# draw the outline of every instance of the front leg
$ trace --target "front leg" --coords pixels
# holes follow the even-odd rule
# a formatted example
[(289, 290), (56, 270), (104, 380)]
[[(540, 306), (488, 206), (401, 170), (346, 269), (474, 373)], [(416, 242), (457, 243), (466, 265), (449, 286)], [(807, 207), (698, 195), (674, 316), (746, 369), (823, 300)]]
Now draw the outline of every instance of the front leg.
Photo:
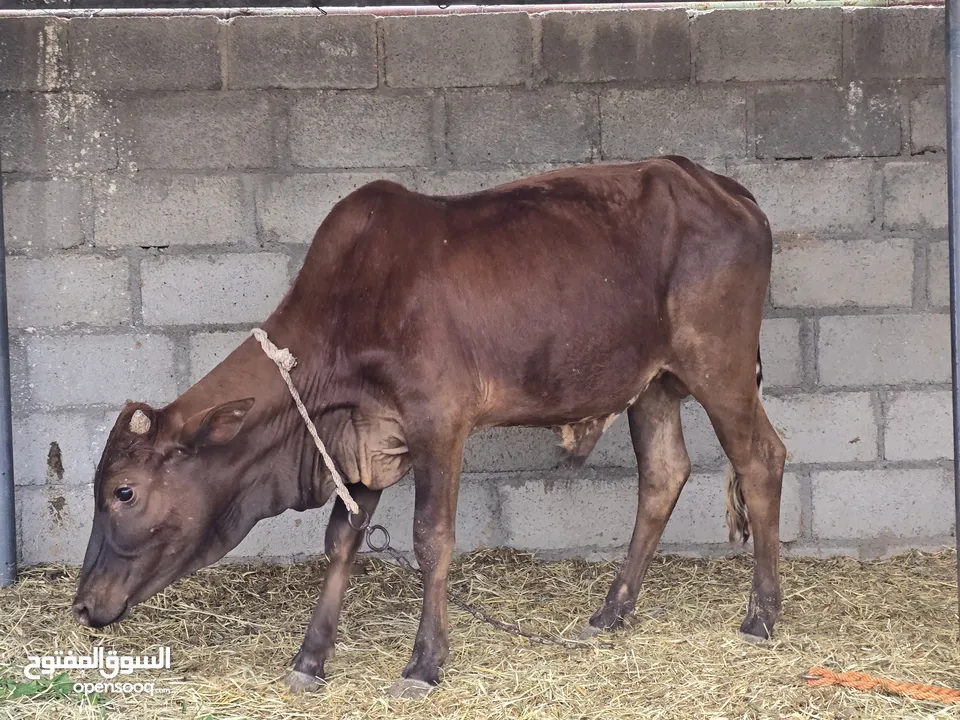
[(439, 683), (441, 666), (447, 658), (449, 651), (447, 628), (447, 577), (455, 546), (456, 511), (461, 463), (467, 431), (442, 438), (430, 438), (425, 444), (426, 450), (414, 457), (415, 501), (413, 540), (415, 553), (423, 578), (424, 593), (420, 623), (410, 660), (388, 693), (393, 697), (419, 698), (425, 696)]
[[(325, 680), (324, 663), (332, 655), (344, 596), (349, 583), (353, 560), (364, 535), (349, 524), (349, 513), (342, 501), (338, 496), (329, 521), (325, 538), (325, 550), (330, 563), (326, 573), (320, 597), (300, 649), (293, 662), (293, 668), (286, 678), (287, 686), (294, 692), (317, 690)], [(357, 484), (348, 486), (352, 496), (362, 511), (360, 521), (365, 516), (371, 519), (382, 492)]]

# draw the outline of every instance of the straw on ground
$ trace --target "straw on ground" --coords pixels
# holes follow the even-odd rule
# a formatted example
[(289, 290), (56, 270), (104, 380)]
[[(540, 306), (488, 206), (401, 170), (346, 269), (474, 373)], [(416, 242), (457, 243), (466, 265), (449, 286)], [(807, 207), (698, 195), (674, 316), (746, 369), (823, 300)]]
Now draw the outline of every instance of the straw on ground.
[[(660, 557), (652, 564), (632, 626), (613, 636), (615, 648), (572, 651), (528, 644), (451, 608), (453, 650), (442, 688), (424, 701), (387, 700), (383, 691), (399, 674), (413, 644), (421, 592), (414, 578), (393, 565), (371, 558), (361, 561), (346, 600), (336, 658), (329, 663), (329, 683), (319, 694), (289, 696), (281, 683), (317, 599), (325, 565), (321, 560), (283, 566), (227, 565), (200, 571), (139, 607), (119, 626), (94, 631), (74, 624), (69, 611), (76, 571), (49, 566), (26, 569), (18, 586), (0, 590), (0, 675), (21, 678), (28, 654), (43, 654), (58, 648), (87, 652), (94, 643), (136, 655), (160, 644), (172, 646), (172, 674), (149, 677), (168, 693), (151, 697), (103, 695), (92, 705), (54, 694), (0, 700), (0, 717), (23, 718), (256, 718), (264, 720), (315, 717), (355, 720), (443, 718), (673, 719), (864, 718), (960, 718), (960, 707), (835, 687), (808, 687), (803, 677), (812, 666), (871, 673), (910, 682), (960, 687), (960, 651), (957, 640), (955, 553), (912, 553), (887, 561), (787, 559), (783, 562), (784, 614), (773, 642), (760, 647), (742, 642), (736, 635), (749, 586), (751, 566), (748, 555), (713, 560)], [(617, 567), (616, 563), (542, 562), (527, 553), (493, 549), (458, 558), (450, 583), (488, 612), (537, 632), (573, 637), (599, 605)]]

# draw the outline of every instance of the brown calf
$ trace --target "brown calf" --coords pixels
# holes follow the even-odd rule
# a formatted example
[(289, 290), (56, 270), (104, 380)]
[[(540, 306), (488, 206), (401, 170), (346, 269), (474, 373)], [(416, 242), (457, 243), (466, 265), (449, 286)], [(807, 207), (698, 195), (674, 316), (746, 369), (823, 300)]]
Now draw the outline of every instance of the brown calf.
[[(494, 426), (554, 427), (575, 458), (584, 459), (613, 417), (626, 410), (639, 468), (639, 498), (636, 523), (624, 566), (589, 624), (596, 631), (616, 628), (634, 607), (641, 581), (691, 468), (679, 423), (681, 400), (691, 393), (706, 410), (730, 463), (728, 502), (732, 534), (747, 535), (747, 512), (756, 543), (753, 583), (742, 633), (768, 638), (781, 605), (778, 572), (780, 496), (785, 450), (759, 401), (759, 333), (772, 253), (770, 225), (748, 190), (681, 157), (665, 157), (637, 163), (563, 169), (468, 195), (432, 198), (383, 180), (362, 187), (337, 204), (319, 228), (297, 280), (263, 327), (277, 346), (289, 348), (299, 361), (292, 377), (359, 507), (372, 516), (382, 491), (413, 469), (415, 482), (414, 547), (425, 580), (422, 615), (411, 658), (393, 694), (423, 694), (436, 684), (448, 653), (446, 580), (455, 544), (455, 518), (463, 445), (472, 430)], [(275, 366), (251, 337), (197, 384), (163, 409), (128, 402), (109, 436), (95, 479), (94, 524), (73, 609), (78, 620), (98, 627), (119, 620), (130, 607), (234, 548), (258, 520), (286, 511), (320, 507), (331, 497), (332, 483)], [(361, 539), (338, 498), (326, 534), (330, 563), (323, 590), (288, 681), (295, 690), (317, 687), (333, 647), (350, 566)]]

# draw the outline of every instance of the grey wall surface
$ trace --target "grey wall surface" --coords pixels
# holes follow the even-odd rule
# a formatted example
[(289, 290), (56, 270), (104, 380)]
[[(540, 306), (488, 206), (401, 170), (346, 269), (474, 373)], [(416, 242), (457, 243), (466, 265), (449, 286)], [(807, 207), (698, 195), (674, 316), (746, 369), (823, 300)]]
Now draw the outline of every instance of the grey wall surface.
[[(428, 192), (464, 192), (562, 165), (682, 153), (743, 181), (758, 197), (777, 233), (772, 282), (762, 339), (768, 388), (765, 407), (791, 450), (784, 490), (782, 534), (786, 552), (874, 554), (952, 543), (952, 510), (942, 8), (838, 9), (689, 12), (682, 10), (377, 18), (370, 16), (324, 17), (0, 19), (0, 117), (14, 370), (19, 533), (23, 562), (80, 560), (90, 524), (92, 471), (117, 409), (126, 398), (168, 402), (211, 368), (273, 309), (295, 274), (314, 230), (336, 200), (365, 181), (385, 177)], [(496, 429), (472, 437), (465, 458), (458, 531), (459, 548), (499, 545), (592, 557), (618, 552), (629, 541), (635, 509), (637, 471), (623, 417), (603, 437), (584, 471), (558, 470), (557, 438), (544, 429)], [(683, 414), (694, 471), (663, 539), (667, 551), (726, 553), (720, 450), (702, 410), (691, 402)], [(231, 557), (289, 558), (322, 551), (324, 512), (287, 514), (258, 526)], [(402, 548), (410, 546), (413, 493), (409, 480), (387, 493), (379, 516)]]

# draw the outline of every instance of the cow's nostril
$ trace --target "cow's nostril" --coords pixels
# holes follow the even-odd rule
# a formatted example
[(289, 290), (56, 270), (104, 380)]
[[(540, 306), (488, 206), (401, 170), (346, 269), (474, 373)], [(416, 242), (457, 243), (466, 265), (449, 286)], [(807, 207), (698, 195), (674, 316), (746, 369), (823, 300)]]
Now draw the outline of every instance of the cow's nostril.
[(73, 606), (73, 613), (74, 617), (78, 623), (84, 626), (90, 626), (90, 618), (88, 609), (82, 602), (76, 602)]

